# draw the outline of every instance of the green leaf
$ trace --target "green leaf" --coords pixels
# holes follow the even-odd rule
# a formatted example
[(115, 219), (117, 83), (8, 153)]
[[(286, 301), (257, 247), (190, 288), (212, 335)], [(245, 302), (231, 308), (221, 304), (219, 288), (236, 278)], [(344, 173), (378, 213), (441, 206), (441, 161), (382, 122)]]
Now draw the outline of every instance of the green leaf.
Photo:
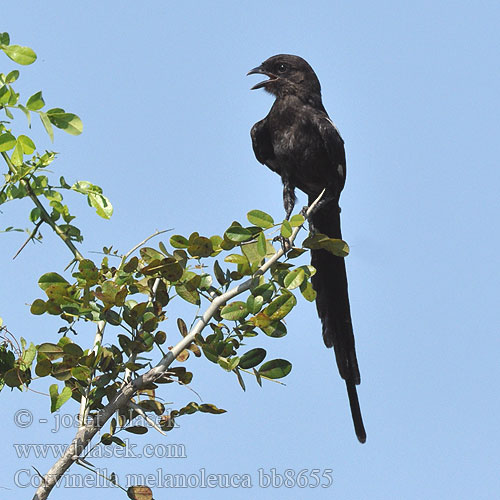
[(10, 86), (4, 85), (0, 88), (0, 105), (3, 105), (8, 103), (11, 97), (11, 91), (9, 87)]
[(213, 250), (213, 246), (211, 240), (205, 237), (196, 237), (189, 245), (187, 250), (190, 255), (194, 257), (208, 257), (212, 254)]
[(231, 321), (235, 321), (244, 318), (248, 313), (247, 307), (245, 302), (239, 301), (235, 301), (223, 307), (220, 314), (223, 318)]
[(46, 302), (41, 299), (36, 299), (32, 304), (30, 308), (30, 312), (34, 315), (40, 315), (45, 313), (46, 311)]
[(18, 79), (19, 75), (20, 74), (18, 70), (13, 70), (7, 74), (7, 75), (5, 80), (7, 84), (15, 82)]
[(258, 248), (258, 242), (251, 242), (241, 245), (242, 252), (246, 257), (251, 265), (254, 264), (258, 265), (264, 259)]
[(21, 109), (26, 116), (28, 123), (28, 127), (31, 128), (31, 114), (29, 110), (24, 106), (22, 104), (18, 104), (19, 109)]
[(268, 305), (264, 311), (264, 314), (272, 320), (279, 320), (285, 317), (292, 309), (296, 304), (296, 299), (294, 295), (288, 292), (282, 294), (275, 299)]
[(63, 357), (64, 353), (63, 348), (58, 345), (51, 343), (43, 343), (37, 347), (38, 352), (43, 354), (47, 358), (52, 361), (53, 360)]
[(124, 428), (125, 431), (135, 434), (144, 434), (148, 432), (148, 428), (143, 426), (132, 426)]
[(297, 215), (293, 215), (290, 219), (289, 222), (292, 227), (297, 227), (301, 225), (305, 222), (305, 220), (304, 216), (300, 214), (295, 214)]
[(51, 361), (47, 358), (44, 358), (37, 362), (37, 363), (35, 367), (35, 374), (39, 377), (43, 377), (47, 376), (51, 373), (52, 369), (52, 365)]
[(27, 348), (29, 349), (24, 350), (22, 357), (22, 361), (25, 369), (30, 368), (33, 361), (36, 355), (37, 350), (36, 349), (35, 345), (31, 342), (29, 347)]
[(226, 410), (217, 408), (214, 404), (208, 404), (204, 403), (206, 404), (200, 404), (198, 408), (200, 412), (214, 414), (221, 414), (226, 412)]
[(31, 154), (35, 151), (36, 147), (33, 141), (29, 137), (24, 135), (20, 135), (17, 140), (17, 142), (21, 144), (22, 148), (24, 154), (30, 155)]
[(37, 111), (41, 109), (45, 106), (45, 102), (42, 96), (42, 91), (39, 91), (31, 96), (28, 100), (26, 104), (26, 108), (31, 111)]
[(79, 358), (84, 355), (83, 354), (83, 350), (79, 345), (72, 342), (68, 342), (63, 346), (63, 350), (65, 354), (75, 357)]
[(287, 289), (291, 290), (296, 288), (301, 285), (305, 278), (305, 274), (304, 269), (298, 268), (291, 271), (285, 276), (284, 280), (284, 284)]
[(292, 364), (288, 361), (283, 359), (275, 359), (265, 363), (260, 367), (258, 371), (259, 375), (264, 376), (271, 379), (277, 379), (282, 378), (289, 374), (292, 368)]
[(200, 299), (198, 291), (196, 289), (192, 290), (190, 290), (186, 287), (187, 286), (183, 284), (181, 285), (176, 285), (175, 288), (176, 292), (180, 297), (188, 302), (197, 305), (201, 304), (200, 303)]
[(282, 224), (280, 234), (285, 238), (289, 238), (292, 234), (292, 228), (289, 222), (290, 221), (284, 220)]
[(183, 236), (179, 235), (173, 235), (170, 239), (170, 245), (175, 248), (180, 248), (178, 249), (186, 248), (190, 245), (189, 244), (188, 240)]
[(239, 367), (243, 369), (249, 369), (254, 367), (261, 363), (265, 358), (267, 353), (266, 353), (265, 349), (259, 348), (254, 348), (247, 352), (240, 358)]
[(328, 251), (334, 255), (341, 257), (347, 256), (349, 252), (349, 248), (346, 242), (340, 239), (330, 238), (322, 233), (317, 233), (306, 238), (303, 243), (303, 247), (311, 249), (323, 249)]
[(45, 129), (48, 134), (51, 141), (53, 142), (54, 138), (53, 128), (51, 123), (46, 113), (40, 111), (39, 115), (43, 125)]
[(240, 226), (231, 226), (225, 233), (225, 237), (231, 241), (236, 242), (242, 242), (247, 241), (253, 238), (253, 234), (247, 229)]
[(14, 166), (19, 167), (23, 164), (23, 149), (21, 143), (18, 141), (16, 141), (16, 145), (14, 150), (11, 156), (11, 160)]
[(258, 313), (261, 309), (264, 302), (263, 297), (259, 295), (254, 297), (253, 295), (249, 295), (247, 299), (246, 304), (247, 308), (250, 313), (254, 314)]
[(10, 37), (8, 33), (6, 32), (2, 32), (4, 33), (0, 33), (0, 45), (4, 45), (8, 46), (10, 43)]
[(300, 290), (305, 299), (309, 301), (309, 302), (313, 302), (316, 298), (316, 292), (313, 287), (310, 281), (303, 281), (301, 285), (300, 286)]
[(60, 409), (63, 404), (70, 399), (72, 392), (70, 388), (65, 386), (59, 395), (58, 388), (57, 384), (52, 384), (49, 388), (49, 392), (51, 400), (51, 411), (52, 413)]
[(87, 380), (91, 377), (91, 373), (92, 373), (90, 368), (86, 366), (77, 366), (71, 369), (71, 375), (78, 380), (82, 381), (86, 381)]
[(31, 48), (15, 45), (10, 45), (5, 47), (2, 47), (2, 49), (10, 59), (17, 63), (21, 65), (27, 65), (31, 64), (35, 61), (37, 57), (35, 53)]
[(274, 221), (272, 217), (268, 214), (262, 211), (258, 210), (252, 210), (247, 213), (247, 218), (251, 224), (256, 226), (261, 227), (266, 229), (271, 227), (274, 225)]
[(248, 264), (247, 258), (243, 255), (237, 254), (231, 254), (227, 256), (226, 256), (224, 260), (225, 262), (237, 264)]
[(270, 337), (276, 338), (280, 338), (286, 335), (287, 331), (286, 327), (284, 323), (280, 321), (272, 321), (269, 325), (265, 326), (260, 326), (263, 332)]
[(83, 129), (83, 124), (81, 120), (77, 115), (70, 113), (60, 112), (63, 110), (50, 110), (46, 112), (51, 123), (58, 128), (59, 128), (72, 135), (78, 135), (82, 133)]
[(8, 151), (16, 146), (16, 139), (13, 135), (8, 132), (6, 132), (0, 135), (0, 152), (3, 152)]
[(225, 285), (227, 282), (225, 275), (220, 266), (217, 260), (214, 263), (214, 274), (217, 280), (221, 286)]
[(38, 284), (41, 289), (45, 291), (48, 287), (54, 284), (64, 284), (68, 286), (70, 285), (66, 279), (60, 275), (54, 272), (50, 272), (43, 275), (39, 278)]
[(266, 237), (264, 233), (260, 233), (257, 239), (257, 252), (264, 258), (267, 252), (267, 246)]
[(113, 208), (108, 198), (101, 194), (95, 193), (88, 193), (88, 200), (90, 205), (95, 208), (98, 215), (105, 219), (110, 219), (113, 213)]

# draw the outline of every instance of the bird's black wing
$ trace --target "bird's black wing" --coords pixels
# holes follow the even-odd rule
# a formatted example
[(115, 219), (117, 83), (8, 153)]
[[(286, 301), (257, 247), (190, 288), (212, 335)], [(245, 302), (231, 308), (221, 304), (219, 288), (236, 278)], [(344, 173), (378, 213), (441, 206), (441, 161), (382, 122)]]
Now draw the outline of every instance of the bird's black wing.
[(315, 113), (312, 118), (314, 125), (321, 136), (333, 170), (331, 173), (332, 177), (335, 176), (339, 195), (344, 186), (346, 178), (346, 162), (344, 142), (337, 128), (327, 114), (319, 113)]
[(273, 163), (275, 156), (272, 141), (267, 122), (267, 117), (254, 124), (251, 130), (251, 134), (253, 150), (257, 160), (261, 163), (267, 166), (272, 170), (280, 175), (280, 170)]

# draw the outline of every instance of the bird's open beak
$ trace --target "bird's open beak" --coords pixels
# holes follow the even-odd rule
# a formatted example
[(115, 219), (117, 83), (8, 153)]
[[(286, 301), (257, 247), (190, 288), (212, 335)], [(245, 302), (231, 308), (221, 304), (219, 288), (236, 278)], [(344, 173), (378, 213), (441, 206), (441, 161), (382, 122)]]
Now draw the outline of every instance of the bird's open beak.
[(261, 65), (260, 66), (250, 70), (247, 74), (248, 77), (248, 75), (257, 74), (261, 74), (265, 75), (269, 77), (269, 79), (258, 83), (251, 88), (251, 90), (259, 89), (260, 88), (265, 87), (268, 83), (273, 81), (277, 79), (277, 76), (264, 70)]

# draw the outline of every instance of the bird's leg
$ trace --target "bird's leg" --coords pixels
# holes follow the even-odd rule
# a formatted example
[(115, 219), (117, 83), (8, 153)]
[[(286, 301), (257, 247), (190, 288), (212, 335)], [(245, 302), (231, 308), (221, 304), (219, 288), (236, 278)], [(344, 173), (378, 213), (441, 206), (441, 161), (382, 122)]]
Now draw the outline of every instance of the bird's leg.
[[(283, 191), (283, 202), (285, 210), (285, 220), (289, 220), (292, 212), (295, 205), (296, 200), (295, 191), (295, 187), (290, 181), (288, 177), (282, 175)], [(290, 250), (291, 246), (289, 239), (281, 236), (275, 238), (275, 240), (279, 240), (281, 242), (282, 248), (285, 253)]]

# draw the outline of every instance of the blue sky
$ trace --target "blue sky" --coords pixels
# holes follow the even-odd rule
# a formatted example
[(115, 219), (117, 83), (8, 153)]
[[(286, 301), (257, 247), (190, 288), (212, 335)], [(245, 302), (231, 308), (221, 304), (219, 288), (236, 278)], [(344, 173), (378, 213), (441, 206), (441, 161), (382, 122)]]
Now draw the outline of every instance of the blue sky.
[[(78, 196), (72, 200), (86, 238), (81, 251), (90, 256), (107, 244), (125, 251), (157, 229), (174, 228), (177, 233), (221, 233), (233, 219), (243, 220), (249, 209), (260, 208), (278, 219), (283, 215), (280, 180), (255, 160), (250, 143), (249, 128), (266, 114), (273, 100), (263, 92), (249, 92), (257, 78), (245, 77), (247, 71), (275, 53), (298, 53), (310, 62), (322, 82), (324, 104), (345, 139), (349, 174), (341, 201), (344, 236), (352, 249), (347, 261), (352, 312), (362, 379), (359, 394), (368, 436), (366, 445), (358, 444), (352, 428), (344, 386), (337, 372), (332, 352), (323, 347), (314, 305), (302, 302), (287, 319), (289, 334), (283, 339), (257, 338), (272, 355), (294, 363), (285, 387), (266, 383), (262, 389), (248, 379), (246, 394), (240, 390), (233, 376), (202, 360), (188, 360), (196, 375), (192, 386), (204, 400), (228, 410), (227, 414), (184, 417), (166, 440), (153, 432), (133, 440), (137, 445), (175, 443), (185, 445), (186, 458), (104, 459), (93, 462), (123, 478), (128, 473), (199, 474), (201, 468), (212, 474), (250, 474), (254, 488), (155, 490), (155, 498), (258, 498), (421, 499), (491, 498), (500, 487), (498, 468), (498, 416), (500, 405), (495, 386), (499, 376), (498, 281), (499, 156), (498, 130), (500, 74), (498, 69), (500, 5), (493, 1), (468, 2), (314, 1), (244, 2), (86, 2), (79, 5), (63, 1), (8, 3), (2, 6), (3, 30), (10, 32), (12, 42), (33, 47), (39, 56), (34, 66), (22, 68), (18, 88), (26, 98), (42, 88), (47, 105), (76, 112), (84, 121), (84, 133), (77, 138), (58, 133), (52, 147), (37, 122), (31, 132), (39, 147), (61, 152), (55, 168), (69, 180), (90, 180), (102, 186), (116, 208), (112, 221), (99, 220)], [(10, 260), (24, 238), (18, 233), (0, 234), (2, 255), (1, 316), (11, 332), (35, 342), (57, 338), (58, 320), (30, 316), (27, 304), (41, 295), (35, 282), (45, 271), (62, 271), (71, 256), (47, 230), (43, 245), (30, 246), (14, 261)], [(29, 499), (32, 490), (16, 490), (14, 474), (33, 465), (44, 473), (54, 459), (18, 458), (13, 443), (67, 443), (74, 433), (71, 428), (52, 433), (55, 422), (46, 397), (3, 390), (0, 410), (5, 431), (0, 486)], [(330, 488), (258, 488), (260, 470), (333, 470)], [(6, 207), (0, 215), (0, 226), (26, 225), (22, 209), (29, 210), (29, 202)], [(187, 389), (168, 389), (162, 396), (179, 406), (197, 398)], [(12, 418), (18, 409), (30, 409), (36, 422), (27, 429), (16, 427)], [(125, 498), (120, 489), (90, 490), (90, 495)], [(91, 343), (92, 329), (83, 327), (78, 341)], [(71, 489), (74, 500), (88, 498), (89, 490)], [(3, 56), (0, 71), (9, 72), (16, 66)], [(58, 488), (49, 498), (66, 499), (68, 492)], [(77, 412), (76, 404), (67, 403), (64, 413)], [(164, 326), (175, 340), (174, 321)], [(24, 132), (22, 116), (13, 129)], [(74, 466), (72, 473), (87, 474)], [(44, 380), (36, 388), (47, 390)]]

